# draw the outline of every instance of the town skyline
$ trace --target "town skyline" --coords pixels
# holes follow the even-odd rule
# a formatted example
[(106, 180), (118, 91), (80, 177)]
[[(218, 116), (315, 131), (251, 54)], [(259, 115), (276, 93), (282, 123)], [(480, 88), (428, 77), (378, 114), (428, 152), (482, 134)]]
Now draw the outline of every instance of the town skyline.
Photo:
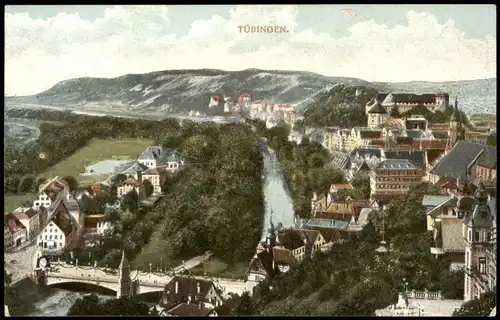
[[(329, 76), (354, 77), (369, 81), (392, 82), (425, 81), (451, 81), (496, 78), (496, 12), (493, 6), (482, 5), (460, 6), (406, 6), (393, 7), (381, 6), (188, 6), (150, 6), (6, 6), (6, 59), (5, 90), (7, 95), (21, 95), (36, 94), (49, 88), (60, 81), (80, 77), (99, 77), (112, 78), (126, 74), (181, 69), (218, 69), (232, 71), (254, 68), (268, 70), (302, 70)], [(289, 33), (241, 33), (238, 27), (246, 25), (287, 27)], [(207, 60), (206, 56), (219, 57)]]

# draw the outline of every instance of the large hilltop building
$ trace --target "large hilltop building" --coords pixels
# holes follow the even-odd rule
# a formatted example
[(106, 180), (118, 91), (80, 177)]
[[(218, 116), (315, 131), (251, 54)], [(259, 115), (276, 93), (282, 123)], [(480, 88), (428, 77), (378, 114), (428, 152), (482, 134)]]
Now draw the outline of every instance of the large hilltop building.
[[(449, 93), (429, 93), (425, 94), (403, 93), (378, 93), (375, 98), (374, 98), (367, 103), (365, 107), (365, 111), (368, 116), (370, 110), (376, 105), (379, 104), (385, 108), (390, 113), (395, 107), (399, 113), (404, 113), (418, 106), (423, 106), (432, 112), (439, 111), (444, 111), (449, 104)], [(380, 109), (378, 106), (376, 110)]]

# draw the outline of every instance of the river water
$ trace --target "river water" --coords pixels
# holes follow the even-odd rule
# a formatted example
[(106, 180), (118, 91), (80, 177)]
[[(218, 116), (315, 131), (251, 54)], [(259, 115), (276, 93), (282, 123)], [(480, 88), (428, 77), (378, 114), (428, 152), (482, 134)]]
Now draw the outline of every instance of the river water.
[[(294, 218), (293, 203), (286, 188), (279, 162), (275, 153), (272, 149), (268, 148), (266, 143), (262, 140), (261, 147), (264, 158), (264, 194), (266, 206), (266, 211), (263, 228), (263, 237), (265, 237), (266, 232), (270, 225), (271, 211), (272, 213), (272, 220), (275, 226), (281, 222), (285, 228), (294, 225)], [(84, 295), (84, 293), (70, 291), (58, 289), (50, 289), (46, 297), (34, 304), (34, 311), (30, 312), (29, 316), (65, 316), (73, 303)], [(111, 298), (108, 296), (103, 296), (99, 296), (105, 298)]]

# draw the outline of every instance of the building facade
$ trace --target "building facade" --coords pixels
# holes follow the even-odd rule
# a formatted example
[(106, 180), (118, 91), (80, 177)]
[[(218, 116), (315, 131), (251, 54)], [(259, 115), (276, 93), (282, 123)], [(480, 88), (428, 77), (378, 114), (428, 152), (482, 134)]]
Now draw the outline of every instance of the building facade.
[(383, 161), (376, 167), (371, 170), (370, 175), (370, 183), (371, 193), (370, 198), (373, 200), (381, 198), (390, 198), (396, 196), (404, 196), (414, 186), (422, 182), (422, 178), (424, 177), (424, 173), (422, 169), (406, 159), (388, 159)]
[[(492, 233), (494, 227), (496, 212), (496, 204), (493, 209), (488, 203), (489, 197), (481, 183), (477, 189), (475, 197), (476, 203), (473, 211), (464, 217), (463, 224), (463, 237), (465, 241), (465, 272), (464, 295), (464, 300), (467, 301), (480, 297), (482, 293), (490, 290), (496, 287), (496, 250), (496, 238), (496, 234), (494, 243)], [(495, 268), (491, 268), (492, 260), (494, 256)], [(495, 275), (489, 273), (494, 271)]]

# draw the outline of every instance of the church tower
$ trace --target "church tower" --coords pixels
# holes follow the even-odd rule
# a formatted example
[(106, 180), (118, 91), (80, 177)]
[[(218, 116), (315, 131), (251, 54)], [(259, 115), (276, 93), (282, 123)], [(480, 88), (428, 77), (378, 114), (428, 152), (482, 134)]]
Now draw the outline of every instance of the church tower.
[(455, 97), (455, 105), (451, 116), (448, 134), (448, 139), (446, 149), (449, 150), (455, 145), (457, 141), (461, 140), (465, 140), (465, 129), (462, 123), (462, 121), (458, 107), (458, 101)]
[(464, 300), (467, 301), (477, 298), (485, 291), (487, 279), (487, 269), (489, 256), (488, 253), (491, 249), (491, 232), (493, 224), (493, 216), (490, 207), (488, 203), (489, 199), (488, 195), (482, 183), (480, 183), (475, 195), (475, 206), (473, 211), (465, 216), (463, 222), (463, 236), (465, 240), (465, 272), (464, 295)]
[(276, 232), (272, 219), (272, 217), (273, 213), (271, 209), (270, 222), (270, 228), (268, 229), (268, 233), (266, 237), (266, 246), (267, 250), (270, 255), (273, 262), (274, 262), (273, 251), (273, 247), (277, 246), (276, 245)]
[(130, 270), (130, 266), (126, 257), (126, 255), (125, 250), (122, 250), (122, 258), (119, 267), (119, 273), (118, 284), (117, 297), (118, 299), (123, 298), (127, 298), (131, 296), (131, 285)]

